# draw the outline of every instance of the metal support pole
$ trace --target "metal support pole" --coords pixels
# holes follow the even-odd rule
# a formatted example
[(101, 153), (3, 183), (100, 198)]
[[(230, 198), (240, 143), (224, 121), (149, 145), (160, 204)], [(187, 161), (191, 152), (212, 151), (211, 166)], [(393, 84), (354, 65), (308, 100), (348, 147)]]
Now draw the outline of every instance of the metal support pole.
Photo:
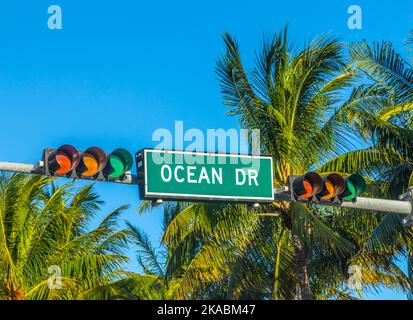
[(354, 202), (344, 202), (339, 206), (346, 208), (350, 208), (368, 210), (383, 212), (392, 213), (396, 213), (400, 214), (409, 215), (412, 213), (412, 203), (409, 201), (402, 201), (382, 199), (373, 198), (357, 197), (357, 201), (353, 203)]
[[(339, 204), (335, 204), (330, 202), (320, 202), (321, 205), (339, 206), (344, 208), (348, 208), (366, 210), (389, 213), (393, 213), (405, 215), (403, 219), (403, 223), (405, 226), (409, 226), (413, 225), (413, 188), (410, 188), (408, 192), (400, 196), (401, 201), (397, 200), (392, 200), (373, 198), (357, 197), (356, 202), (343, 202)], [(276, 201), (292, 201), (288, 191), (288, 187), (281, 187), (283, 188), (274, 189), (274, 195)]]
[(0, 170), (3, 171), (17, 172), (26, 173), (34, 173), (35, 169), (35, 165), (31, 164), (14, 163), (8, 162), (0, 162)]
[[(11, 163), (13, 162), (0, 162), (0, 171), (16, 172), (20, 173), (37, 174), (44, 174), (43, 163), (44, 162), (40, 161), (35, 164)], [(141, 182), (138, 177), (130, 172), (126, 172), (121, 181), (120, 179), (116, 180), (100, 180), (98, 181), (117, 183), (124, 184), (137, 185)], [(84, 179), (87, 180), (89, 179)]]

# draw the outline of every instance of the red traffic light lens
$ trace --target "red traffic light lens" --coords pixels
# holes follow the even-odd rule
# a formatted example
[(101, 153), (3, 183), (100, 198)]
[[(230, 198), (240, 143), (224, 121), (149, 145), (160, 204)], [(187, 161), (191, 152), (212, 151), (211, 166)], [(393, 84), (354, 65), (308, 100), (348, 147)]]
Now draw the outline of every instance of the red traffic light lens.
[(55, 171), (57, 174), (67, 174), (70, 170), (72, 163), (72, 162), (69, 156), (65, 153), (61, 151), (57, 151), (55, 157), (56, 160), (60, 168)]
[(80, 160), (79, 153), (73, 146), (69, 145), (63, 145), (57, 149), (52, 160), (49, 164), (51, 170), (60, 175), (66, 175), (78, 165)]
[(313, 172), (310, 172), (298, 177), (294, 180), (293, 186), (294, 192), (298, 197), (298, 198), (303, 200), (311, 197), (320, 192), (322, 187), (322, 179), (317, 173)]
[(305, 192), (304, 194), (298, 198), (305, 199), (309, 198), (312, 194), (312, 192), (313, 188), (311, 183), (308, 179), (304, 179), (303, 181), (303, 185)]

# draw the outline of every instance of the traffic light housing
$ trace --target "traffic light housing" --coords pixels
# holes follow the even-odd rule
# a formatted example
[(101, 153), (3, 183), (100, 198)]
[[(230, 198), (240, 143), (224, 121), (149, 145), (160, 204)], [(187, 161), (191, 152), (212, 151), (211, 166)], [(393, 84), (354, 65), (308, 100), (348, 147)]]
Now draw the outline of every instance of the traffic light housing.
[(133, 159), (131, 154), (125, 149), (117, 149), (110, 153), (108, 153), (97, 147), (91, 147), (83, 151), (78, 151), (75, 147), (66, 144), (56, 149), (50, 148), (46, 148), (43, 152), (43, 163), (45, 175), (81, 179), (85, 179), (105, 181), (116, 180), (122, 180), (126, 172), (130, 170), (133, 164)]
[(302, 175), (290, 175), (287, 179), (287, 185), (291, 200), (312, 202), (311, 201), (339, 203), (345, 201), (356, 201), (357, 197), (364, 193), (366, 190), (366, 183), (364, 178), (358, 174), (353, 174), (349, 176), (343, 176), (336, 173), (332, 173), (324, 175), (320, 175), (315, 172), (308, 172)]

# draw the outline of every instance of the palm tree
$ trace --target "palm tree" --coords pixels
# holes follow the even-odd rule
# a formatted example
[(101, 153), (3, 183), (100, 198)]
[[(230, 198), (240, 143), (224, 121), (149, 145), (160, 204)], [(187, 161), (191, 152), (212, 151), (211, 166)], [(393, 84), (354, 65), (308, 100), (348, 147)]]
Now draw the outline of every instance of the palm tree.
[[(413, 68), (401, 55), (396, 52), (391, 43), (386, 42), (369, 44), (364, 42), (351, 45), (350, 52), (352, 61), (364, 75), (370, 79), (376, 86), (389, 92), (396, 107), (390, 108), (383, 113), (382, 121), (387, 122), (385, 130), (376, 134), (376, 139), (390, 150), (396, 151), (400, 156), (399, 160), (383, 169), (379, 174), (377, 180), (381, 182), (387, 195), (393, 198), (406, 191), (408, 187), (413, 185), (413, 163), (412, 159), (413, 135), (412, 111), (413, 107)], [(413, 233), (411, 228), (403, 227), (400, 215), (389, 215), (382, 219), (369, 240), (371, 260), (379, 261), (383, 263), (391, 257), (408, 257), (408, 275), (411, 288), (413, 283), (413, 254), (412, 247)], [(412, 297), (412, 288), (407, 296)]]
[[(389, 121), (411, 107), (394, 98), (394, 94), (383, 87), (372, 85), (359, 76), (358, 69), (366, 66), (347, 59), (343, 45), (334, 38), (325, 36), (314, 40), (298, 51), (288, 44), (287, 29), (271, 38), (265, 38), (256, 59), (255, 67), (248, 73), (243, 66), (237, 42), (228, 34), (223, 35), (227, 50), (216, 66), (225, 103), (229, 108), (228, 115), (238, 117), (241, 127), (248, 129), (260, 129), (261, 153), (271, 155), (274, 160), (274, 187), (285, 185), (288, 175), (315, 170), (321, 173), (334, 172), (359, 172), (374, 180), (384, 167), (397, 164), (403, 156), (408, 156), (411, 132)], [(310, 299), (334, 295), (338, 297), (350, 297), (344, 287), (347, 277), (347, 268), (350, 263), (366, 262), (367, 255), (356, 254), (365, 250), (366, 237), (357, 237), (348, 232), (342, 232), (336, 218), (342, 215), (342, 211), (318, 208), (314, 205), (282, 202), (263, 207), (257, 212), (249, 210), (245, 205), (224, 205), (199, 203), (180, 205), (181, 209), (171, 220), (164, 233), (163, 242), (170, 250), (166, 264), (166, 279), (177, 287), (176, 295), (181, 298), (213, 297), (238, 298)], [(363, 283), (372, 286), (383, 284), (403, 286), (405, 282), (396, 265), (387, 261), (381, 268), (371, 268), (362, 279)], [(374, 217), (377, 221), (366, 228), (372, 232), (371, 225), (376, 226), (381, 217)]]
[[(148, 235), (142, 230), (141, 230), (127, 221), (128, 231), (130, 235), (131, 243), (134, 247), (136, 251), (136, 258), (139, 265), (143, 272), (142, 274), (132, 274), (129, 278), (125, 279), (122, 285), (129, 294), (131, 299), (151, 300), (156, 299), (175, 299), (181, 297), (175, 291), (177, 289), (170, 280), (171, 278), (171, 272), (166, 263), (169, 259), (173, 251), (166, 245), (159, 248), (155, 248), (149, 239)], [(164, 230), (185, 205), (177, 203), (165, 203), (163, 219), (164, 225)], [(150, 201), (144, 201), (139, 209), (140, 214), (152, 209)], [(172, 273), (179, 272), (176, 268)]]
[(70, 182), (57, 187), (51, 178), (39, 176), (30, 176), (19, 174), (0, 176), (0, 299), (14, 300), (27, 299), (101, 299), (117, 297), (116, 286), (111, 285), (126, 276), (121, 267), (127, 260), (123, 253), (127, 238), (127, 231), (117, 229), (118, 216), (127, 208), (122, 206), (106, 216), (96, 228), (89, 231), (90, 220), (99, 212), (101, 203), (91, 184), (78, 189)]
[(137, 260), (144, 273), (142, 274), (135, 274), (124, 281), (123, 285), (130, 294), (131, 299), (148, 300), (157, 300), (166, 299), (168, 296), (168, 291), (165, 279), (165, 274), (164, 265), (161, 260), (163, 255), (165, 255), (165, 251), (158, 252), (154, 247), (149, 239), (148, 235), (144, 231), (139, 229), (128, 222), (127, 224), (132, 240), (132, 244), (136, 246)]

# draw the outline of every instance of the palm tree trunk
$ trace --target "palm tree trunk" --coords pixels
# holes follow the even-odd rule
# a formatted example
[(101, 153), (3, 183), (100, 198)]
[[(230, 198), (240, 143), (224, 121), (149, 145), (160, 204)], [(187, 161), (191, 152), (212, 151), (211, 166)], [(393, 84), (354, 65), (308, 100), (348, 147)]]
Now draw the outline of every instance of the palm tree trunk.
[[(230, 279), (225, 300), (233, 300), (234, 298), (234, 291), (236, 283), (236, 273), (238, 268), (235, 268), (232, 273), (230, 277)], [(237, 257), (236, 265), (238, 266), (240, 257)]]
[(284, 227), (281, 232), (279, 240), (277, 243), (276, 247), (277, 249), (276, 256), (274, 264), (274, 282), (271, 294), (271, 298), (274, 300), (278, 300), (279, 298), (279, 285), (280, 267), (280, 263), (282, 246), (282, 242), (284, 234)]
[(312, 294), (309, 282), (308, 270), (305, 255), (303, 246), (301, 241), (298, 235), (292, 227), (292, 240), (295, 253), (296, 257), (297, 271), (297, 275), (301, 292), (301, 296), (302, 300), (313, 300), (313, 294)]

